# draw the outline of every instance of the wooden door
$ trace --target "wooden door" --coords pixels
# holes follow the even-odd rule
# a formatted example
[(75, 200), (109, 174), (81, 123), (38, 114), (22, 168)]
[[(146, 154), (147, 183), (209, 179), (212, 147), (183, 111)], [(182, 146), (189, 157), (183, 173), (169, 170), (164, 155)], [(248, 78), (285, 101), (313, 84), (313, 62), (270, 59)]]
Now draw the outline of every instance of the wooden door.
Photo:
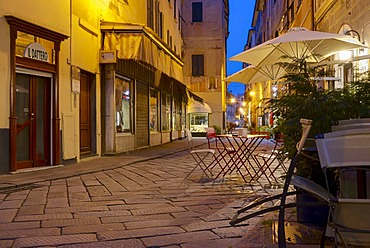
[(79, 104), (80, 108), (79, 118), (80, 122), (80, 154), (86, 154), (91, 153), (91, 99), (91, 94), (90, 89), (91, 89), (89, 76), (85, 73), (81, 72), (80, 85), (80, 100)]
[(51, 78), (35, 76), (24, 74), (16, 74), (16, 101), (15, 106), (17, 118), (17, 138), (16, 143), (17, 165), (17, 169), (27, 168), (39, 166), (50, 165), (50, 145), (51, 111)]

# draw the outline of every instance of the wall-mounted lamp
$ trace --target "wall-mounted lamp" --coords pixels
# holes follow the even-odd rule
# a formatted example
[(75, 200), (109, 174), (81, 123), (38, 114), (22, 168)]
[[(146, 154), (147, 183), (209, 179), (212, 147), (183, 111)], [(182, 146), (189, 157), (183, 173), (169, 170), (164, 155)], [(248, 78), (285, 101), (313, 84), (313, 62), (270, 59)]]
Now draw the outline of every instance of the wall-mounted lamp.
[(353, 38), (357, 38), (361, 43), (361, 40), (359, 32), (355, 30), (351, 29), (352, 30), (348, 30), (343, 34), (348, 35), (349, 35), (353, 37)]
[[(354, 38), (358, 39), (358, 42), (359, 40), (362, 44), (366, 44), (365, 43), (364, 41), (361, 41), (361, 37), (358, 31), (357, 31), (353, 29), (349, 29), (351, 30), (348, 30), (343, 34), (348, 35), (349, 35)], [(364, 49), (362, 48), (359, 49), (360, 54), (362, 54), (364, 51)]]

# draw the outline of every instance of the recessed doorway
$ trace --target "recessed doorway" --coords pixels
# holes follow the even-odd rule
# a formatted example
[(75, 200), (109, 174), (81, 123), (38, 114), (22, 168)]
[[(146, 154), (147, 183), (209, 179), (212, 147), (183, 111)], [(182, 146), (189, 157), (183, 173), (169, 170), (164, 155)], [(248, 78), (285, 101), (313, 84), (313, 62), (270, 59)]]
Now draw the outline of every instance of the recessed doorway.
[(51, 137), (51, 77), (46, 77), (26, 74), (16, 73), (16, 101), (15, 106), (17, 119), (16, 130), (16, 148), (17, 168), (19, 169), (50, 165), (51, 163), (51, 151), (50, 147)]

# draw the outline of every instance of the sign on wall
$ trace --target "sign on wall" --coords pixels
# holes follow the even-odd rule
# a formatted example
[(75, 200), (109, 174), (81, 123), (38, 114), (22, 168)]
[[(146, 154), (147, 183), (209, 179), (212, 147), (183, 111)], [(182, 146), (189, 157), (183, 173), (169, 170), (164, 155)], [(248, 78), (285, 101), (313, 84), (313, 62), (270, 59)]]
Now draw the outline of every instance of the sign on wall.
[(24, 53), (24, 57), (36, 60), (47, 62), (49, 62), (49, 55), (45, 48), (40, 44), (38, 43), (31, 43), (25, 48)]
[(75, 93), (80, 93), (80, 68), (76, 66), (72, 65), (71, 68), (71, 74), (72, 92)]
[(114, 50), (108, 50), (104, 51), (100, 51), (100, 63), (116, 63), (116, 51)]

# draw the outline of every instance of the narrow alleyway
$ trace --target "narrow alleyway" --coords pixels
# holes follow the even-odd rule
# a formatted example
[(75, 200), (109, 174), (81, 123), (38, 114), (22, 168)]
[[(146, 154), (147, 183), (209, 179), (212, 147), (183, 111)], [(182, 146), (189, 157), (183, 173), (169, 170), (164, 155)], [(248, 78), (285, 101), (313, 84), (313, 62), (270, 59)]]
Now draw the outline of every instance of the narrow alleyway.
[[(98, 168), (98, 159), (90, 162), (92, 173), (86, 172), (57, 179), (41, 180), (18, 187), (3, 187), (0, 193), (0, 247), (151, 247), (266, 247), (270, 245), (269, 228), (263, 225), (261, 218), (254, 218), (237, 227), (230, 227), (229, 221), (238, 209), (248, 202), (280, 191), (280, 189), (263, 189), (263, 181), (247, 186), (236, 177), (217, 181), (203, 180), (201, 170), (196, 170), (188, 179), (184, 179), (194, 166), (193, 160), (187, 150), (179, 151), (170, 154), (170, 149), (166, 152), (171, 155), (144, 160), (140, 154), (107, 158), (122, 164), (106, 170), (93, 170), (94, 165)], [(2, 176), (1, 179), (13, 177), (27, 178), (28, 173)], [(57, 168), (49, 170), (50, 174), (62, 169)], [(142, 162), (130, 162), (134, 157)], [(72, 164), (63, 170), (71, 171)], [(149, 156), (151, 151), (141, 151)], [(48, 173), (44, 171), (46, 179)], [(85, 162), (86, 167), (89, 162)]]

